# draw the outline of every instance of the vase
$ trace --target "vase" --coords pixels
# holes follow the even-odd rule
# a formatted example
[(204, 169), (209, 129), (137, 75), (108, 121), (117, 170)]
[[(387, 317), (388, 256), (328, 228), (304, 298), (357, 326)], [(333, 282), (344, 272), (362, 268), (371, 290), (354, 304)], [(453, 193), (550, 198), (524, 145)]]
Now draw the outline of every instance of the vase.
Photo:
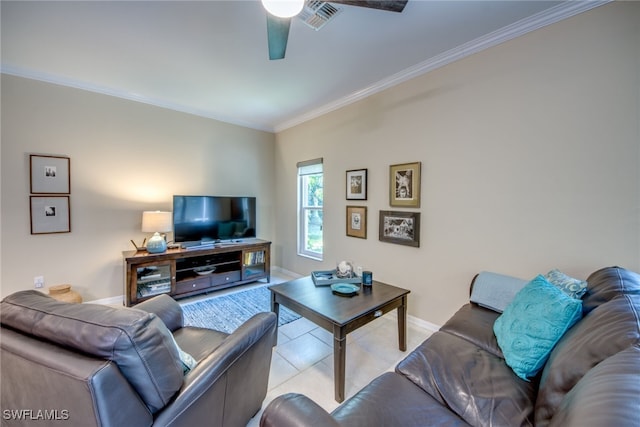
[(49, 288), (49, 295), (57, 300), (65, 302), (74, 303), (82, 303), (82, 298), (79, 293), (71, 289), (71, 285), (66, 284), (59, 285), (53, 286)]

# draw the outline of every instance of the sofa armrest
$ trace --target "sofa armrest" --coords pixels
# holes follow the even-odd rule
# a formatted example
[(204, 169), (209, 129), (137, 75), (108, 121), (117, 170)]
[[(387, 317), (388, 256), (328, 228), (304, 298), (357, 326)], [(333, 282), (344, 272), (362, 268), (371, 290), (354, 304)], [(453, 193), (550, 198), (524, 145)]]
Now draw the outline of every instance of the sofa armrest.
[(173, 332), (178, 329), (183, 327), (183, 312), (181, 306), (172, 298), (165, 294), (161, 294), (134, 306), (135, 309), (139, 309), (157, 315), (163, 322), (169, 330)]
[(339, 425), (335, 419), (327, 412), (313, 401), (304, 395), (295, 393), (288, 393), (275, 398), (267, 407), (263, 413), (260, 422), (260, 427), (295, 427), (304, 426), (325, 427), (338, 427)]
[(186, 375), (183, 386), (170, 404), (165, 407), (155, 420), (154, 425), (216, 425), (225, 426), (246, 425), (252, 416), (259, 410), (266, 395), (273, 347), (276, 337), (277, 316), (271, 312), (263, 312), (255, 315), (224, 339), (220, 345), (210, 354), (198, 362), (197, 366)]

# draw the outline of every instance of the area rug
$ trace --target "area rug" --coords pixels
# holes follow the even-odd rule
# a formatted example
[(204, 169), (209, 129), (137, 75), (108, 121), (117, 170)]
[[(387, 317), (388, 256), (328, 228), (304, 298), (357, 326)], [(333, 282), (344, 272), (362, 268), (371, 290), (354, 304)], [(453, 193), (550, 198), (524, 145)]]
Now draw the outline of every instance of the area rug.
[[(244, 291), (210, 298), (194, 302), (182, 304), (184, 320), (185, 325), (207, 328), (231, 333), (256, 313), (271, 311), (270, 303), (271, 297), (269, 289), (265, 285)], [(300, 318), (298, 314), (280, 305), (278, 326), (284, 325)]]

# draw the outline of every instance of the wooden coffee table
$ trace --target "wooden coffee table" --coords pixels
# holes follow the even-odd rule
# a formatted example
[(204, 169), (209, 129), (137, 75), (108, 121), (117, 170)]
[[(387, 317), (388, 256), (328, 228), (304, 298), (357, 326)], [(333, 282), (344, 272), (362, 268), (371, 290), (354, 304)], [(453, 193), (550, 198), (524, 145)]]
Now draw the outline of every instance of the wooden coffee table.
[(406, 352), (406, 330), (407, 296), (411, 291), (375, 281), (372, 287), (362, 287), (357, 295), (348, 297), (333, 294), (329, 286), (316, 286), (310, 276), (275, 285), (269, 287), (271, 294), (271, 310), (279, 316), (279, 304), (283, 305), (332, 333), (334, 337), (334, 378), (335, 400), (341, 403), (344, 399), (346, 348), (346, 335), (390, 311), (397, 308), (399, 349)]

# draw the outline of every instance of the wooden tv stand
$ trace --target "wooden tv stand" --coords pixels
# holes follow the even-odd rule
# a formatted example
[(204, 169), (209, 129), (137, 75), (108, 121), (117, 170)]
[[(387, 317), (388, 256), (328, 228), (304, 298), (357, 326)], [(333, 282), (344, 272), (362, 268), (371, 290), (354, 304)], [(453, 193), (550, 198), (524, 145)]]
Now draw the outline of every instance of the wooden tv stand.
[(124, 302), (126, 306), (131, 306), (156, 295), (167, 294), (175, 298), (181, 298), (239, 285), (262, 279), (270, 280), (270, 250), (271, 242), (258, 239), (248, 239), (238, 242), (228, 242), (218, 243), (211, 247), (192, 249), (168, 249), (165, 253), (153, 254), (142, 251), (123, 251), (125, 275), (124, 290)]

